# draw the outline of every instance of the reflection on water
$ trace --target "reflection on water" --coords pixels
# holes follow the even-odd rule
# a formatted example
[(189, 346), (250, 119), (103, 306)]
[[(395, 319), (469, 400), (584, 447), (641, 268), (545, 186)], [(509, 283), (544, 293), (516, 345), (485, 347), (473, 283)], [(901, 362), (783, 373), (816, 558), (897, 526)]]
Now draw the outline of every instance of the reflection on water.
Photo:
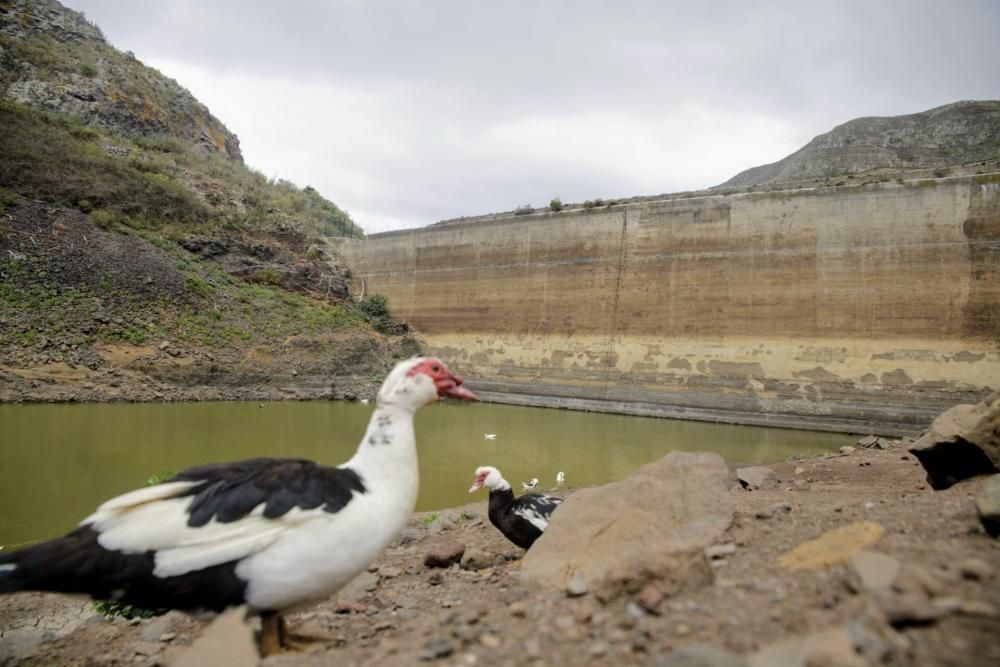
[[(364, 431), (374, 406), (327, 402), (215, 403), (46, 405), (0, 405), (0, 545), (13, 545), (54, 537), (73, 527), (103, 500), (141, 485), (152, 474), (206, 463), (262, 456), (310, 458), (333, 466), (351, 457)], [(553, 486), (557, 471), (565, 471), (569, 486), (590, 485), (620, 479), (672, 450), (714, 451), (735, 462), (775, 462), (794, 454), (815, 454), (832, 450), (855, 439), (845, 435), (487, 404), (436, 404), (421, 410), (416, 419), (421, 481), (417, 510), (439, 509), (476, 500), (486, 501), (485, 493), (470, 497), (467, 493), (476, 466), (493, 464), (519, 490), (521, 481), (539, 477), (541, 490)], [(497, 434), (494, 440), (484, 439), (485, 432)]]

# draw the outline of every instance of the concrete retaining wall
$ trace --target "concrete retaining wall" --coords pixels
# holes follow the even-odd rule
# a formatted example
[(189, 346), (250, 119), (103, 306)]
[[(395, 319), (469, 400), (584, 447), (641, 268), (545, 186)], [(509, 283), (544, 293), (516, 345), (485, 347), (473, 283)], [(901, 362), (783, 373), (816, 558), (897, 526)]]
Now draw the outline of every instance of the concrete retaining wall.
[(491, 400), (747, 423), (760, 423), (891, 434), (918, 431), (938, 412), (957, 403), (977, 400), (992, 388), (1000, 388), (1000, 174), (896, 183), (651, 201), (615, 207), (451, 223), (345, 242), (340, 249), (368, 291), (387, 295), (392, 312), (424, 334), (431, 348)]

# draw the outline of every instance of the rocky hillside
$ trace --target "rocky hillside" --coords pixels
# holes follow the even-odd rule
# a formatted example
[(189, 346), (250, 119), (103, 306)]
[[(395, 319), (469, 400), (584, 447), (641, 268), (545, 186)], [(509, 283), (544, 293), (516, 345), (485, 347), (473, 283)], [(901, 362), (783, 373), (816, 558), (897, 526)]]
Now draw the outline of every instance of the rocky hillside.
[(130, 53), (122, 53), (109, 45), (98, 27), (86, 20), (83, 14), (64, 7), (54, 0), (2, 0), (0, 4), (0, 90), (4, 99), (16, 101), (37, 109), (76, 116), (85, 123), (129, 137), (168, 135), (190, 142), (212, 152), (219, 152), (242, 162), (238, 139), (198, 101), (175, 81), (144, 65)]
[(894, 173), (933, 168), (943, 171), (951, 167), (982, 161), (996, 161), (1000, 156), (1000, 101), (961, 101), (919, 113), (892, 117), (869, 117), (855, 119), (815, 138), (798, 151), (777, 162), (747, 169), (717, 187), (722, 188), (740, 188), (758, 185), (788, 183), (881, 171)]
[(395, 359), (418, 349), (403, 325), (391, 321), (381, 300), (358, 304), (349, 292), (351, 275), (328, 241), (333, 236), (363, 236), (348, 214), (313, 189), (266, 177), (243, 164), (236, 137), (177, 83), (106, 44), (98, 28), (52, 0), (0, 0), (0, 128), (0, 380), (0, 400), (149, 400), (167, 398), (350, 397), (367, 393)]

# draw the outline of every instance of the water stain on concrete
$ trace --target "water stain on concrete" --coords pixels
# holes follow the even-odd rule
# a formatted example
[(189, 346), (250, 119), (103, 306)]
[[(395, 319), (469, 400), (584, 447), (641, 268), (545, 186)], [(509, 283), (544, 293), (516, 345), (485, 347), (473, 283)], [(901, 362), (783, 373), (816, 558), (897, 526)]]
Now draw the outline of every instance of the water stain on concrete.
[(908, 385), (913, 384), (913, 381), (902, 368), (898, 368), (890, 372), (882, 373), (881, 378), (882, 384), (889, 385)]
[(835, 382), (841, 380), (840, 376), (828, 371), (821, 367), (814, 367), (816, 368), (804, 371), (793, 372), (793, 375), (798, 378), (804, 378), (818, 382)]

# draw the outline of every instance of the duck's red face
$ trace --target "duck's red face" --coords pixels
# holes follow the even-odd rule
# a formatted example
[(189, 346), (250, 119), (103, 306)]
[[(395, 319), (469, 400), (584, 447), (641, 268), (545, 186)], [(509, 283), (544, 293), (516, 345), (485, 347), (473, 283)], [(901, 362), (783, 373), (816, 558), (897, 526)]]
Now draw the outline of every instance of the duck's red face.
[(478, 400), (477, 396), (463, 385), (463, 380), (459, 376), (453, 375), (438, 358), (427, 358), (410, 370), (406, 375), (411, 376), (419, 374), (425, 374), (433, 380), (439, 397), (444, 396), (464, 400)]

